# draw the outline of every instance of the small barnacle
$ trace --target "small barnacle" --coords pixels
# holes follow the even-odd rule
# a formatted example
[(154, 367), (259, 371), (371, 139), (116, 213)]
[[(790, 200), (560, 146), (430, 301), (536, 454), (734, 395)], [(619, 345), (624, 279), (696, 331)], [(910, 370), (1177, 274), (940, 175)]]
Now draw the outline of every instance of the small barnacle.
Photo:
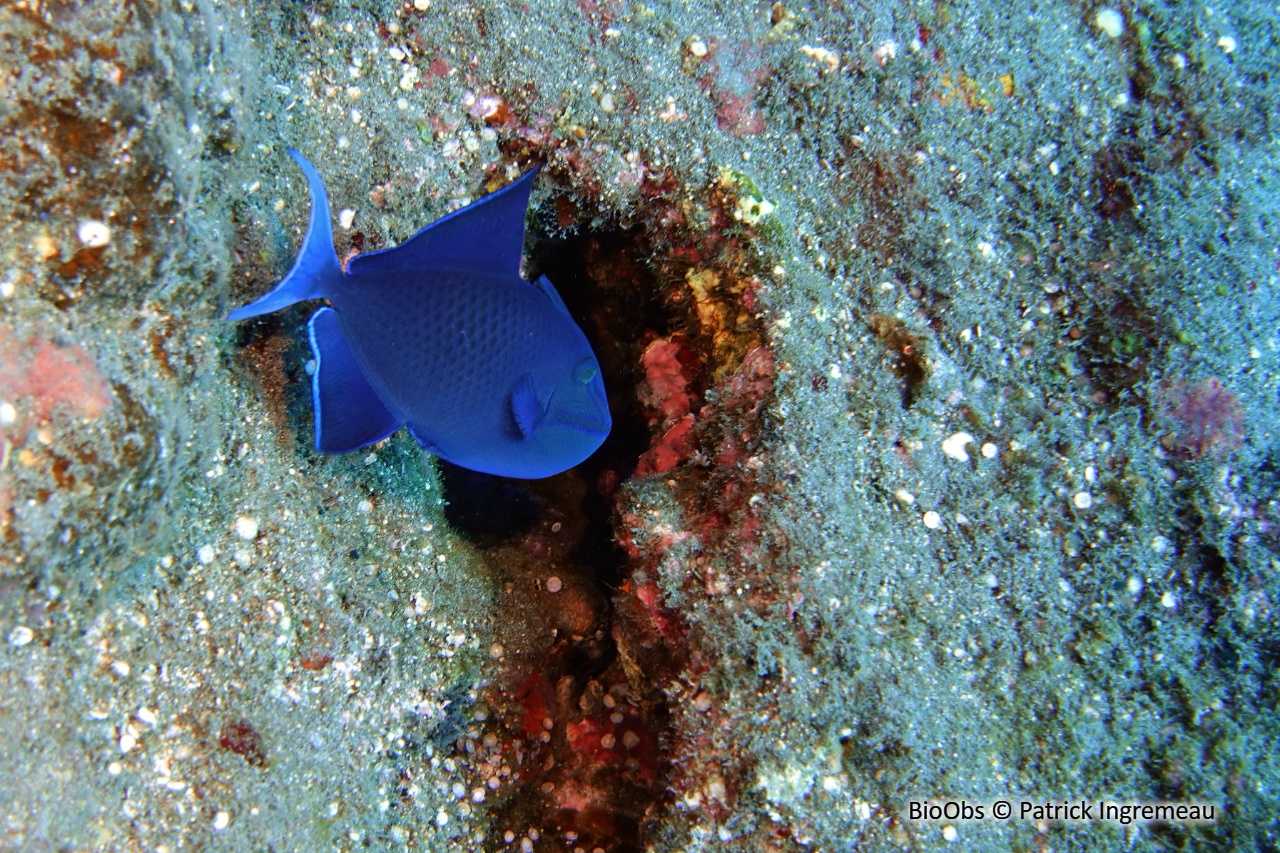
[(110, 227), (103, 222), (96, 220), (84, 220), (78, 225), (77, 234), (84, 246), (88, 248), (99, 248), (107, 245), (111, 242), (112, 234)]

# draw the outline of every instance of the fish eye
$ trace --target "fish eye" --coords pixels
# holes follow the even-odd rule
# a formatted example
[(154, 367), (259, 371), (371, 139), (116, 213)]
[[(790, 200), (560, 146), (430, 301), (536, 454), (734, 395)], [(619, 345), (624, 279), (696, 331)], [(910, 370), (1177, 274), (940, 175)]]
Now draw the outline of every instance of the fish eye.
[(580, 385), (586, 385), (597, 376), (597, 370), (593, 359), (588, 357), (581, 360), (576, 367), (573, 374), (574, 381)]

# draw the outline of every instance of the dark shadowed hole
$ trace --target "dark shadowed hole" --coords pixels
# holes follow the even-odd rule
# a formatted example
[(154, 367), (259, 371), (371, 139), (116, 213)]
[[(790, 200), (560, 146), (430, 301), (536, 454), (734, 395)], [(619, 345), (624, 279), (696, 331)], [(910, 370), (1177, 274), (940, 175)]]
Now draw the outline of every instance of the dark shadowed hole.
[(611, 433), (599, 450), (575, 469), (589, 488), (581, 509), (587, 520), (586, 532), (576, 549), (577, 557), (593, 566), (599, 582), (613, 587), (622, 579), (626, 556), (614, 541), (612, 524), (614, 487), (632, 475), (639, 457), (649, 446), (648, 426), (636, 390), (641, 343), (635, 331), (648, 328), (666, 331), (667, 322), (652, 295), (652, 283), (606, 281), (601, 288), (601, 269), (590, 270), (591, 258), (635, 250), (638, 233), (613, 231), (579, 236), (543, 244), (535, 254), (533, 266), (550, 279), (592, 345), (601, 366), (613, 422)]
[[(614, 630), (613, 594), (628, 577), (627, 556), (614, 538), (616, 488), (631, 476), (649, 443), (649, 425), (638, 394), (641, 354), (654, 335), (667, 335), (671, 324), (655, 295), (657, 288), (644, 260), (645, 245), (640, 231), (612, 231), (542, 241), (530, 257), (526, 277), (548, 276), (590, 342), (601, 365), (613, 423), (609, 437), (587, 461), (556, 477), (533, 481), (494, 477), (440, 463), (447, 519), (480, 548), (490, 551), (499, 576), (510, 586), (533, 593), (553, 570), (563, 578), (565, 592), (540, 598), (540, 610), (523, 618), (512, 611), (510, 618), (530, 622), (508, 636), (547, 637), (545, 619), (555, 622), (557, 608), (591, 607), (591, 629), (563, 632), (549, 645), (538, 647), (535, 657), (505, 689), (508, 732), (519, 734), (521, 714), (528, 713), (530, 692), (542, 691), (548, 715), (558, 720), (554, 735), (536, 762), (522, 770), (504, 798), (493, 801), (495, 827), (541, 826), (545, 834), (535, 849), (551, 849), (575, 832), (580, 846), (618, 851), (640, 850), (640, 817), (665, 788), (660, 756), (649, 760), (657, 766), (642, 780), (631, 771), (568, 745), (565, 723), (577, 719), (580, 726), (600, 725), (602, 711), (586, 711), (592, 689), (629, 682), (621, 667)], [(561, 809), (546, 795), (544, 786), (555, 788), (587, 785), (594, 792), (583, 809)], [(623, 725), (644, 727), (646, 742), (658, 744), (667, 716), (659, 709), (642, 718), (629, 718)], [(631, 693), (651, 708), (661, 706), (661, 691), (650, 684), (630, 684)], [(590, 595), (570, 595), (575, 579), (593, 588)], [(547, 559), (537, 550), (547, 542), (556, 543), (555, 557)], [(490, 839), (496, 847), (506, 846), (500, 835)], [(508, 655), (534, 652), (508, 648)]]
[(470, 538), (482, 542), (489, 539), (506, 537), (527, 531), (538, 522), (544, 511), (543, 501), (522, 481), (475, 472), (442, 460), (437, 461), (446, 502), (445, 517), (452, 526)]

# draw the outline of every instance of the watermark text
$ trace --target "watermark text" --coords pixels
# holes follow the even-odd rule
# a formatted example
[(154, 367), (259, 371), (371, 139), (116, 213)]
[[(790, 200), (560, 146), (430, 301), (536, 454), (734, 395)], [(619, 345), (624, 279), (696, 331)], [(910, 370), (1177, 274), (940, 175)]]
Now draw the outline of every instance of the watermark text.
[(1080, 824), (1107, 822), (1126, 826), (1155, 823), (1174, 824), (1212, 824), (1216, 822), (1221, 809), (1216, 803), (1187, 801), (1162, 801), (1150, 802), (1084, 798), (1044, 800), (1026, 799), (997, 799), (983, 802), (963, 799), (938, 799), (908, 800), (899, 814), (909, 822), (948, 824), (979, 822), (1027, 821), (1045, 823)]

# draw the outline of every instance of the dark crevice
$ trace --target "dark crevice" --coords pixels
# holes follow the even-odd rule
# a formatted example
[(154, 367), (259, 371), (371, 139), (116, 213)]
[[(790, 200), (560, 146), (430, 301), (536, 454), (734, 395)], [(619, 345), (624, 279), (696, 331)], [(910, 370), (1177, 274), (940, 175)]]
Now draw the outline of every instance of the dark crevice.
[(547, 510), (542, 500), (522, 481), (472, 471), (440, 459), (437, 463), (445, 499), (445, 517), (452, 526), (467, 537), (482, 544), (521, 534), (533, 527)]
[(622, 581), (626, 558), (613, 536), (614, 488), (633, 474), (639, 457), (649, 445), (649, 428), (635, 387), (640, 378), (636, 368), (642, 343), (635, 334), (636, 329), (655, 329), (665, 333), (669, 323), (653, 296), (653, 281), (629, 282), (612, 288), (604, 300), (589, 265), (591, 257), (635, 250), (638, 233), (617, 231), (601, 234), (586, 234), (545, 244), (535, 256), (535, 266), (553, 282), (568, 308), (583, 329), (600, 361), (614, 425), (602, 447), (576, 469), (589, 490), (581, 509), (587, 520), (586, 532), (575, 549), (580, 558), (594, 567), (598, 581), (612, 587)]
[[(640, 231), (610, 231), (544, 242), (533, 255), (526, 277), (547, 275), (590, 341), (601, 365), (613, 422), (611, 434), (593, 456), (572, 470), (544, 480), (518, 480), (484, 475), (439, 462), (448, 521), (482, 552), (502, 590), (497, 640), (505, 649), (501, 675), (482, 699), (493, 711), (487, 730), (498, 737), (494, 749), (515, 772), (486, 803), (492, 814), (491, 848), (503, 849), (505, 831), (539, 827), (535, 850), (564, 849), (567, 838), (585, 849), (642, 850), (640, 826), (644, 814), (665, 790), (665, 767), (659, 749), (669, 717), (662, 690), (620, 657), (614, 595), (629, 575), (628, 557), (614, 537), (616, 488), (631, 476), (650, 441), (650, 425), (637, 392), (641, 355), (653, 334), (668, 334), (673, 321), (663, 313), (655, 282), (639, 259), (646, 256)], [(476, 746), (459, 736), (452, 754), (466, 767)]]

